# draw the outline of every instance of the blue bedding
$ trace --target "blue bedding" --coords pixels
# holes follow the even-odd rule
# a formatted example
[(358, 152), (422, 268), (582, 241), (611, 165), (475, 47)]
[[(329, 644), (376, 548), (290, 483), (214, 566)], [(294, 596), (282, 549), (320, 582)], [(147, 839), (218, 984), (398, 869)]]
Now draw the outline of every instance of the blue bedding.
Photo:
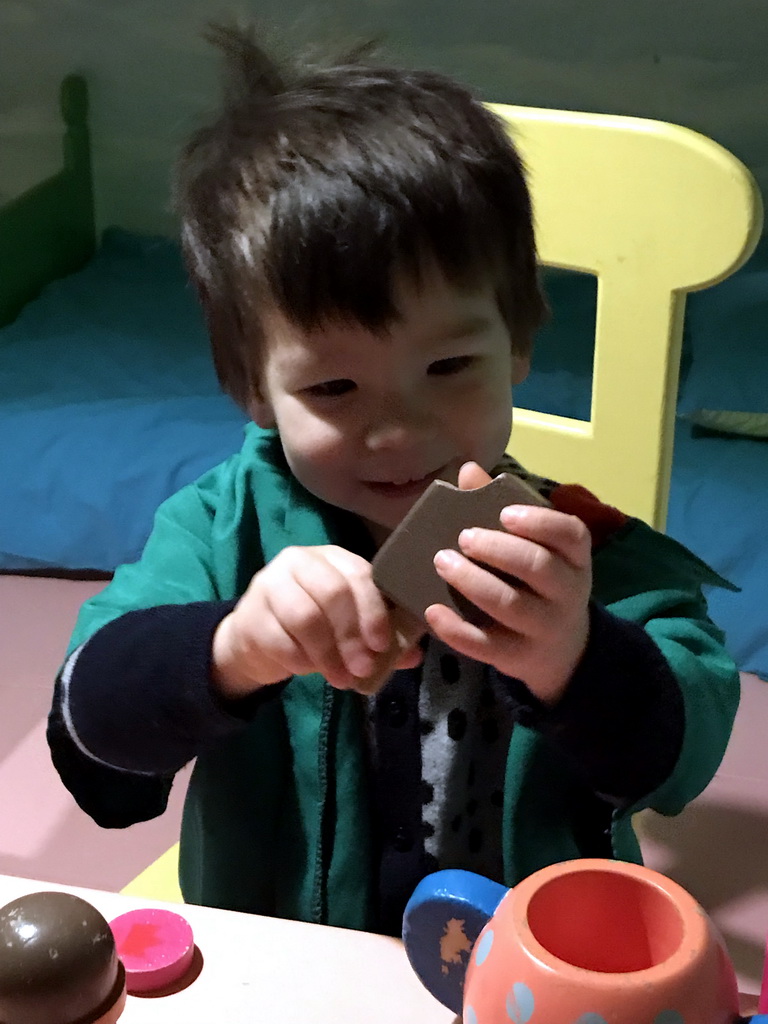
[[(110, 570), (139, 556), (159, 503), (240, 447), (245, 417), (219, 389), (211, 363), (201, 316), (184, 274), (177, 246), (166, 239), (146, 238), (110, 228), (93, 260), (80, 272), (50, 285), (0, 336), (0, 478), (4, 483), (0, 514), (0, 570)], [(764, 525), (768, 520), (768, 441), (707, 435), (681, 419), (678, 426), (668, 530), (742, 588), (740, 595), (714, 591), (709, 595), (713, 617), (727, 630), (729, 644), (741, 668), (768, 677), (768, 551)], [(680, 412), (702, 407), (768, 412), (768, 253), (762, 251), (734, 278), (690, 300), (680, 397)], [(564, 415), (588, 417), (595, 299), (593, 278), (551, 271), (546, 277), (554, 318), (539, 339), (534, 370), (515, 396), (518, 404)]]
[(177, 247), (166, 240), (135, 236), (109, 229), (96, 256), (83, 271), (50, 285), (10, 326), (0, 331), (0, 473), (6, 498), (0, 505), (0, 570), (87, 569), (110, 571), (123, 562), (136, 560), (144, 546), (156, 507), (170, 494), (222, 460), (241, 445), (244, 416), (220, 390), (210, 360), (204, 326), (185, 277)]
[(768, 469), (768, 440), (699, 435), (686, 423), (680, 422), (677, 427), (667, 532), (700, 555), (723, 575), (741, 588), (740, 594), (711, 588), (707, 595), (711, 616), (726, 632), (728, 645), (742, 670), (756, 673), (768, 681)]

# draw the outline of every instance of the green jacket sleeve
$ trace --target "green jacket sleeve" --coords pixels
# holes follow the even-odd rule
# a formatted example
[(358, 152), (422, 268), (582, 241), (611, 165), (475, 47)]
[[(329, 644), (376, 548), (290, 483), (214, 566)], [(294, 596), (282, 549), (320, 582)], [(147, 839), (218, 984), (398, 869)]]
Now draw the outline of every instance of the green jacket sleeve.
[(654, 791), (627, 811), (631, 813), (647, 806), (665, 814), (675, 814), (702, 791), (712, 779), (725, 753), (739, 701), (740, 687), (738, 671), (726, 648), (722, 631), (710, 620), (701, 586), (711, 585), (735, 589), (683, 546), (634, 520), (619, 541), (609, 546), (595, 558), (595, 590), (611, 612), (642, 625), (663, 654), (678, 683), (684, 701), (685, 725), (683, 744), (677, 763), (668, 778)]
[(104, 625), (127, 612), (161, 605), (205, 601), (227, 600), (237, 596), (238, 566), (236, 537), (241, 527), (242, 513), (227, 494), (237, 486), (229, 463), (224, 463), (195, 483), (182, 489), (161, 505), (156, 514), (152, 531), (138, 562), (120, 566), (109, 586), (82, 606), (69, 646), (68, 654), (85, 642)]

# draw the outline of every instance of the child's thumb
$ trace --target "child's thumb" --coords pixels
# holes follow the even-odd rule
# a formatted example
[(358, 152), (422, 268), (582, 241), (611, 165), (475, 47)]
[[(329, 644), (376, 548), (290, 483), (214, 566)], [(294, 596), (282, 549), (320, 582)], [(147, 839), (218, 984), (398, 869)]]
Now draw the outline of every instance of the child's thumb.
[(460, 489), (465, 490), (476, 489), (482, 487), (491, 482), (492, 478), (477, 462), (468, 462), (463, 464), (459, 471), (458, 480), (458, 485)]

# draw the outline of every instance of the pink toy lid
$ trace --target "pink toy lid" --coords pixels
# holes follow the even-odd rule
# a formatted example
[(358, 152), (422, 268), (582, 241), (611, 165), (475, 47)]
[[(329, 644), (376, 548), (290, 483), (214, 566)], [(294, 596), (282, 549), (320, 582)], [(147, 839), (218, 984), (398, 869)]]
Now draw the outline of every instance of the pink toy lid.
[(119, 916), (110, 922), (119, 956), (125, 966), (127, 991), (132, 994), (151, 992), (168, 986), (179, 980), (190, 967), (194, 954), (194, 940), (191, 926), (181, 915), (164, 909), (147, 908), (130, 911)]

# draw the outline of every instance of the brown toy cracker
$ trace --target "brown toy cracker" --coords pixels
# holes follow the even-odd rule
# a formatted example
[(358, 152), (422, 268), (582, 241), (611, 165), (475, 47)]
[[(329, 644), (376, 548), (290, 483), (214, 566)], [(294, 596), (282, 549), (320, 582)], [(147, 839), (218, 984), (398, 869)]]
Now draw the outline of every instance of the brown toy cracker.
[(521, 480), (510, 474), (502, 473), (483, 487), (464, 491), (445, 481), (434, 481), (379, 550), (373, 562), (373, 579), (382, 592), (399, 607), (422, 619), (426, 608), (435, 603), (445, 604), (470, 621), (487, 620), (483, 613), (449, 586), (437, 573), (432, 560), (439, 550), (449, 548), (458, 549), (458, 535), (464, 527), (477, 527), (503, 530), (499, 518), (501, 510), (508, 505), (521, 504), (548, 506), (549, 502)]
[[(458, 549), (458, 535), (463, 528), (472, 526), (503, 530), (499, 518), (501, 510), (508, 505), (525, 504), (549, 507), (550, 503), (531, 487), (514, 475), (502, 473), (480, 489), (464, 490), (439, 479), (433, 482), (382, 546), (372, 562), (373, 581), (394, 605), (393, 620), (395, 639), (392, 646), (378, 658), (374, 672), (364, 681), (366, 692), (374, 693), (386, 681), (401, 654), (415, 643), (427, 631), (423, 617), (426, 608), (435, 603), (443, 603), (476, 625), (489, 621), (487, 615), (446, 583), (435, 571), (433, 560), (437, 551), (447, 548)], [(502, 578), (514, 579), (496, 571)]]

